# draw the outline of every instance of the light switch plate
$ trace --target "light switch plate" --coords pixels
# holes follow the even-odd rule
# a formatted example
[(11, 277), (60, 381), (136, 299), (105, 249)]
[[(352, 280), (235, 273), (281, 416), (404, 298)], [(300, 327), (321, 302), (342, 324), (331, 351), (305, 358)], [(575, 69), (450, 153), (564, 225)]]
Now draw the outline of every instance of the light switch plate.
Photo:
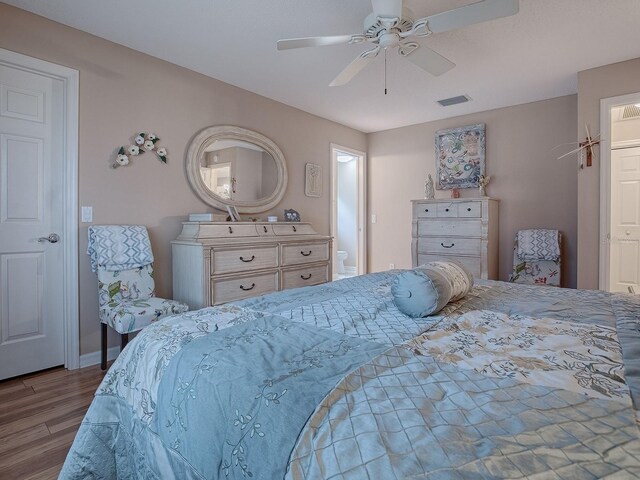
[(377, 215), (375, 214), (371, 214), (371, 222), (372, 224), (376, 224), (377, 222)]
[(93, 214), (92, 207), (90, 206), (82, 206), (81, 209), (81, 221), (84, 223), (88, 223), (93, 222)]

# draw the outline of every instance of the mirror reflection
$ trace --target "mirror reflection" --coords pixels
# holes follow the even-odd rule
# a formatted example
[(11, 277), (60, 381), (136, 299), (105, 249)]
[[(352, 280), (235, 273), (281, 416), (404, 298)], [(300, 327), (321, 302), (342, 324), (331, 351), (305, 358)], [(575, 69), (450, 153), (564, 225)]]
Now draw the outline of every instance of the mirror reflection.
[(256, 201), (268, 198), (273, 195), (278, 185), (278, 166), (272, 155), (259, 146), (251, 143), (238, 140), (224, 139), (212, 142), (204, 151), (200, 160), (200, 175), (205, 185), (212, 193), (225, 200), (238, 201)]

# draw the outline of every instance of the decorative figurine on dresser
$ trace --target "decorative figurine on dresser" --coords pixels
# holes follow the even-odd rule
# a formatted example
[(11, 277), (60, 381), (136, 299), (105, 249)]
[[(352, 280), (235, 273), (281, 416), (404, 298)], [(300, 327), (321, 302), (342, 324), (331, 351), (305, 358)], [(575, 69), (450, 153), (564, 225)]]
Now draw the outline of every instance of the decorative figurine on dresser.
[(482, 198), (437, 199), (417, 200), (412, 201), (413, 214), (412, 227), (412, 263), (413, 267), (435, 260), (447, 259), (458, 261), (468, 268), (475, 277), (485, 279), (498, 279), (498, 235), (499, 201), (488, 197)]
[(319, 235), (309, 223), (300, 222), (299, 214), (289, 215), (288, 222), (242, 221), (241, 214), (253, 214), (272, 211), (280, 204), (287, 185), (287, 166), (282, 152), (274, 142), (260, 133), (234, 126), (214, 126), (205, 128), (194, 137), (187, 151), (187, 176), (191, 187), (201, 200), (220, 211), (228, 211), (234, 222), (212, 221), (189, 221), (183, 223), (182, 231), (176, 240), (172, 241), (173, 296), (194, 309), (215, 305), (286, 289), (328, 282), (332, 278), (331, 267), (332, 238), (328, 236)]

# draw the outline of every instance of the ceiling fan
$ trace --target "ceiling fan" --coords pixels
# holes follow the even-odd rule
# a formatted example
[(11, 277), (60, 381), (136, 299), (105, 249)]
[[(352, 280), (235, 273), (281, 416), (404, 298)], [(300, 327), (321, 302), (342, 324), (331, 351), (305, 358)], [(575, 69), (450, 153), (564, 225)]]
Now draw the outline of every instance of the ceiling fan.
[(330, 86), (340, 86), (346, 84), (371, 62), (381, 51), (397, 47), (399, 54), (429, 73), (436, 76), (443, 74), (453, 68), (455, 64), (435, 51), (413, 40), (414, 38), (426, 37), (432, 34), (461, 28), (466, 26), (516, 14), (519, 10), (519, 0), (484, 0), (417, 20), (409, 9), (403, 6), (403, 0), (372, 0), (373, 12), (364, 19), (364, 33), (360, 34), (316, 37), (310, 37), (280, 40), (276, 43), (278, 50), (343, 44), (372, 43), (375, 47), (362, 53), (353, 61), (331, 82)]

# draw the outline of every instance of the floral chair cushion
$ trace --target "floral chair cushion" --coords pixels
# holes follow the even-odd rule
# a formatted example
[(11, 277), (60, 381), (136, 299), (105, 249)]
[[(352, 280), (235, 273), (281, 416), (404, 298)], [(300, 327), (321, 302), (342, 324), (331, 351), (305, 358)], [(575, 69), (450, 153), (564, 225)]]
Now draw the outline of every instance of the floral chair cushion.
[(126, 300), (119, 303), (109, 303), (100, 307), (99, 314), (101, 322), (106, 324), (121, 334), (135, 332), (147, 326), (151, 323), (165, 316), (170, 315), (183, 313), (188, 310), (188, 306), (177, 301), (164, 299), (156, 297), (151, 297), (144, 299), (136, 299)]
[(557, 260), (522, 260), (517, 253), (518, 249), (517, 238), (514, 246), (513, 261), (513, 270), (509, 277), (509, 281), (515, 283), (535, 285), (560, 286), (560, 274), (561, 262), (559, 257)]
[(123, 301), (140, 300), (149, 298), (155, 295), (155, 285), (153, 277), (153, 265), (150, 264), (145, 266), (128, 270), (116, 271), (107, 271), (103, 269), (98, 269), (99, 301), (100, 308), (107, 306), (113, 307)]

